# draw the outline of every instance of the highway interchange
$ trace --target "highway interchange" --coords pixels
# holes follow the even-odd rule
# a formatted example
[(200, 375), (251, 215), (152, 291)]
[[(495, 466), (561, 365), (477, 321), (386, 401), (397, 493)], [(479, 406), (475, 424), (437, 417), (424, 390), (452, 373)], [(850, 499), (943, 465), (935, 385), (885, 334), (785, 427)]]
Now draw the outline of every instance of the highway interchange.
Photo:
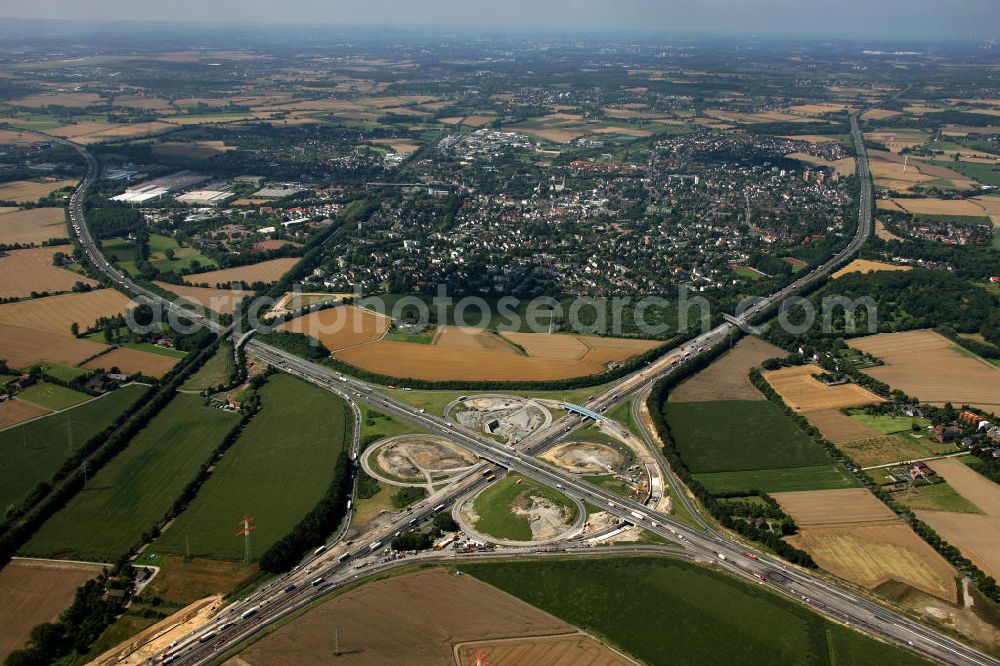
[[(711, 528), (698, 514), (642, 424), (639, 428), (679, 498), (705, 530), (697, 529), (582, 480), (531, 455), (550, 446), (588, 419), (570, 412), (543, 431), (536, 432), (515, 450), (382, 393), (378, 388), (243, 335), (247, 350), (262, 360), (286, 372), (341, 395), (353, 405), (356, 422), (353, 448), (356, 455), (359, 441), (357, 403), (366, 404), (469, 449), (485, 461), (522, 474), (641, 526), (684, 548), (647, 547), (643, 550), (712, 562), (741, 577), (767, 585), (826, 616), (948, 664), (1000, 664), (993, 659), (952, 638), (819, 577), (790, 566), (735, 541)], [(416, 561), (455, 560), (459, 555), (437, 552), (396, 560), (378, 561), (380, 548), (396, 533), (433, 515), (436, 509), (482, 488), (486, 482), (479, 473), (485, 462), (445, 489), (421, 502), (350, 546), (343, 542), (344, 527), (324, 552), (312, 555), (300, 567), (220, 611), (209, 625), (182, 639), (166, 653), (161, 651), (156, 658), (184, 664), (207, 663), (278, 621), (302, 609), (329, 592), (355, 580)], [(588, 409), (601, 413), (634, 397), (633, 412), (638, 418), (638, 406), (654, 382), (675, 370), (682, 361), (729, 341), (730, 337), (764, 312), (779, 305), (808, 284), (823, 278), (855, 254), (872, 232), (872, 191), (867, 159), (858, 122), (858, 114), (850, 116), (861, 190), (857, 232), (848, 245), (832, 259), (716, 327), (675, 348), (648, 366), (620, 380), (585, 404)], [(82, 205), (84, 194), (100, 173), (97, 161), (82, 145), (42, 134), (45, 139), (75, 148), (86, 159), (89, 170), (68, 204), (75, 237), (91, 263), (119, 289), (163, 306), (164, 311), (189, 318), (223, 336), (232, 332), (210, 318), (197, 315), (136, 283), (106, 260), (87, 228)], [(489, 557), (524, 557), (524, 549), (512, 549)], [(588, 550), (569, 548), (563, 553), (588, 554)], [(611, 548), (600, 548), (600, 553), (616, 552)], [(212, 639), (199, 642), (208, 633)]]

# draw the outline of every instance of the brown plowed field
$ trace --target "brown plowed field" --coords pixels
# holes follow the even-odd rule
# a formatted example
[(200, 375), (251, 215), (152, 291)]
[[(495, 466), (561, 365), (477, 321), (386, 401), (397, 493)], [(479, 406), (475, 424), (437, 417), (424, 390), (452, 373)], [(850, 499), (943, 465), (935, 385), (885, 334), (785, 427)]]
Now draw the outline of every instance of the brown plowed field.
[(769, 358), (786, 356), (784, 351), (756, 337), (749, 336), (740, 340), (732, 350), (671, 392), (669, 398), (670, 402), (695, 402), (729, 400), (763, 400), (764, 396), (753, 386), (749, 379), (749, 370)]
[(194, 304), (221, 314), (232, 314), (236, 305), (242, 298), (253, 295), (253, 291), (241, 290), (207, 288), (179, 285), (156, 281), (154, 284)]
[(71, 323), (77, 322), (82, 330), (93, 325), (99, 317), (116, 315), (124, 312), (130, 301), (127, 297), (112, 289), (98, 289), (91, 292), (66, 294), (0, 305), (0, 323), (52, 332), (62, 335), (69, 335)]
[(97, 285), (96, 281), (68, 270), (54, 266), (51, 258), (57, 251), (72, 252), (71, 246), (35, 248), (9, 251), (5, 256), (0, 256), (0, 298), (29, 296), (33, 292), (58, 292), (71, 290), (77, 281), (93, 286)]
[(296, 318), (279, 325), (277, 329), (306, 334), (319, 340), (332, 352), (380, 340), (392, 322), (390, 318), (353, 305), (330, 308)]
[(5, 659), (9, 653), (24, 646), (29, 637), (29, 633), (36, 625), (57, 620), (59, 614), (69, 606), (73, 599), (76, 588), (100, 573), (103, 565), (15, 559), (0, 570), (0, 619), (0, 659)]
[(297, 263), (299, 259), (292, 257), (269, 260), (255, 264), (189, 275), (185, 276), (184, 281), (192, 285), (206, 284), (212, 286), (234, 282), (244, 282), (251, 284), (258, 282), (272, 283), (276, 281)]
[[(500, 342), (497, 348), (478, 348), (456, 345), (456, 341), (468, 342), (474, 336), (458, 333), (463, 336), (441, 345), (441, 334), (434, 344), (421, 344), (388, 340), (344, 350), (336, 354), (337, 359), (369, 371), (393, 377), (439, 380), (462, 380), (523, 381), (560, 379), (602, 373), (610, 363), (623, 361), (636, 354), (659, 345), (657, 341), (603, 338), (557, 334), (519, 334), (517, 341), (526, 349), (534, 349), (539, 355), (524, 355), (508, 350)], [(581, 358), (567, 359), (566, 348), (578, 349), (581, 343), (589, 348)], [(536, 335), (545, 340), (524, 339), (523, 335)]]
[(805, 412), (850, 407), (883, 402), (880, 397), (855, 384), (846, 384), (835, 386), (828, 386), (814, 379), (811, 375), (825, 373), (818, 365), (809, 364), (801, 366), (793, 366), (763, 373), (765, 378), (791, 408)]
[(800, 527), (799, 534), (786, 538), (791, 544), (808, 552), (822, 569), (872, 590), (893, 579), (937, 597), (955, 602), (957, 593), (954, 569), (930, 546), (922, 540), (890, 510), (867, 490), (858, 488), (852, 489), (773, 493), (774, 497)]
[[(456, 350), (480, 350), (503, 354), (518, 354), (519, 350), (498, 334), (485, 329), (449, 325), (440, 327), (433, 344), (441, 348)], [(579, 355), (581, 356), (585, 353), (586, 349), (581, 346)], [(550, 345), (554, 348), (559, 347), (559, 340)], [(568, 358), (576, 358), (575, 355)]]
[(919, 518), (940, 534), (942, 538), (959, 548), (963, 554), (974, 562), (989, 575), (995, 578), (1000, 577), (1000, 486), (986, 478), (955, 458), (930, 461), (929, 465), (951, 485), (958, 493), (981, 509), (982, 514), (920, 510), (916, 512)]
[(955, 405), (968, 404), (990, 412), (1000, 413), (1000, 368), (955, 347), (949, 340), (931, 330), (890, 333), (852, 339), (848, 343), (853, 347), (872, 354), (885, 361), (885, 365), (865, 370), (867, 374), (924, 401), (940, 405), (950, 401)]
[(493, 666), (510, 666), (530, 664), (568, 666), (623, 666), (636, 663), (613, 651), (591, 637), (584, 634), (575, 635), (503, 640), (465, 644), (457, 647), (457, 665), (476, 664), (478, 659), (482, 659), (481, 663)]
[(0, 184), (0, 201), (12, 201), (18, 203), (33, 203), (55, 191), (67, 187), (72, 187), (76, 185), (77, 180), (60, 180), (52, 182), (14, 181)]
[(118, 348), (95, 358), (85, 364), (84, 368), (109, 370), (113, 367), (117, 367), (120, 371), (129, 374), (139, 374), (159, 378), (166, 374), (178, 363), (180, 359), (140, 350), (124, 348)]
[(839, 409), (833, 409), (813, 410), (803, 414), (811, 424), (817, 428), (825, 438), (836, 444), (872, 438), (882, 436), (879, 432), (865, 426), (861, 422), (846, 415)]
[(16, 368), (24, 368), (43, 360), (71, 365), (77, 364), (107, 349), (107, 345), (72, 337), (67, 326), (65, 335), (47, 331), (27, 328), (0, 323), (0, 357)]
[(371, 583), (330, 600), (267, 636), (227, 663), (231, 665), (304, 666), (329, 664), (335, 645), (335, 630), (339, 626), (341, 655), (333, 660), (338, 664), (404, 664), (410, 666), (454, 664), (454, 646), (479, 641), (564, 634), (578, 636), (576, 629), (562, 621), (468, 576), (455, 576), (442, 569), (433, 569)]
[(883, 262), (861, 259), (855, 259), (845, 266), (831, 275), (835, 279), (847, 274), (856, 272), (865, 273), (869, 273), (883, 271), (908, 271), (912, 269), (910, 266), (891, 264)]
[(2, 207), (0, 211), (0, 244), (10, 245), (19, 244), (39, 244), (54, 238), (68, 238), (68, 232), (65, 222), (65, 215), (63, 209), (51, 207), (22, 210), (10, 207)]
[(0, 428), (3, 428), (47, 414), (49, 410), (34, 404), (15, 399), (0, 402)]

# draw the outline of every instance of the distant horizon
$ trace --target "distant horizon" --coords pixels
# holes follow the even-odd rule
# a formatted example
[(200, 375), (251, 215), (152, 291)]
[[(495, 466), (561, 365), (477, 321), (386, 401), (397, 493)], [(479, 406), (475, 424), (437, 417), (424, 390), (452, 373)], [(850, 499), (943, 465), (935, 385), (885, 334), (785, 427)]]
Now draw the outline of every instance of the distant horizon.
[(541, 4), (528, 0), (510, 0), (502, 6), (480, 0), (429, 0), (417, 6), (384, 0), (369, 0), (365, 3), (323, 2), (319, 0), (289, 0), (280, 4), (251, 0), (218, 0), (210, 3), (182, 0), (151, 6), (137, 6), (127, 0), (94, 0), (83, 5), (72, 0), (47, 0), (44, 4), (22, 0), (0, 0), (0, 17), (8, 21), (28, 21), (113, 27), (134, 24), (165, 26), (227, 26), (237, 29), (258, 28), (267, 30), (305, 28), (315, 30), (355, 28), (426, 31), (433, 30), (473, 30), (480, 33), (522, 31), (546, 34), (594, 34), (647, 36), (777, 38), (912, 41), (936, 43), (984, 43), (1000, 37), (1000, 4), (992, 0), (957, 0), (947, 7), (929, 0), (883, 0), (875, 4), (862, 0), (841, 0), (835, 4), (822, 0), (573, 0), (552, 0)]

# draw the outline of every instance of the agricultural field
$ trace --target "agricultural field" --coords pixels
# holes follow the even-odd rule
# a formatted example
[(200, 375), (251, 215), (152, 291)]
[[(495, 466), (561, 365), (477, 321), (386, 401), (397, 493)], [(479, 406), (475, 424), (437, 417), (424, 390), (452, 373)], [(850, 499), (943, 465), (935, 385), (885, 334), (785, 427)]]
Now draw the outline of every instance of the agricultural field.
[(252, 291), (237, 289), (221, 289), (197, 287), (154, 281), (157, 286), (176, 295), (194, 305), (223, 314), (232, 314), (238, 302), (244, 298), (253, 295)]
[(319, 340), (325, 347), (333, 352), (377, 341), (385, 334), (391, 323), (390, 318), (353, 305), (346, 305), (326, 309), (297, 317), (278, 326), (278, 330), (301, 333)]
[(129, 299), (118, 291), (111, 289), (98, 289), (88, 292), (65, 294), (0, 305), (0, 323), (18, 327), (34, 329), (69, 336), (71, 324), (75, 322), (80, 326), (81, 330), (94, 324), (99, 317), (113, 316), (124, 312), (129, 304)]
[(142, 535), (160, 521), (187, 484), (194, 479), (201, 464), (205, 462), (237, 419), (234, 415), (203, 406), (201, 397), (181, 394), (177, 396), (115, 457), (90, 479), (89, 486), (46, 522), (23, 548), (24, 553), (37, 556), (104, 561), (113, 561), (139, 544)]
[[(151, 234), (148, 243), (150, 251), (148, 261), (154, 268), (163, 271), (181, 271), (195, 268), (195, 262), (202, 268), (216, 268), (216, 263), (192, 247), (182, 246), (173, 238), (159, 234)], [(113, 238), (101, 242), (101, 249), (109, 259), (115, 261), (127, 272), (134, 276), (139, 272), (136, 263), (136, 251), (135, 242), (120, 238)], [(169, 259), (166, 253), (168, 250), (173, 251), (174, 259)]]
[(799, 526), (801, 532), (788, 538), (789, 543), (809, 553), (821, 568), (837, 576), (874, 590), (889, 581), (897, 581), (933, 596), (955, 603), (957, 592), (954, 569), (929, 545), (921, 539), (889, 509), (866, 489), (854, 489), (780, 493), (772, 495)]
[(863, 273), (868, 273), (884, 271), (907, 271), (913, 269), (910, 266), (891, 264), (884, 262), (861, 259), (855, 259), (845, 266), (833, 273), (832, 278), (835, 279), (847, 274), (856, 272)]
[[(310, 666), (326, 663), (334, 644), (334, 627), (340, 627), (342, 653), (336, 661), (351, 665), (402, 663), (411, 664), (454, 664), (454, 647), (472, 642), (550, 636), (582, 637), (578, 629), (551, 615), (469, 576), (454, 576), (444, 569), (436, 568), (373, 582), (335, 597), (272, 633), (243, 651), (236, 659), (246, 665), (299, 664)], [(602, 654), (608, 659), (616, 656), (604, 647)], [(418, 603), (422, 612), (411, 612)], [(617, 663), (602, 660), (597, 663)]]
[(764, 377), (789, 407), (802, 412), (808, 419), (808, 412), (815, 410), (829, 410), (882, 402), (879, 396), (853, 383), (830, 386), (817, 380), (812, 376), (822, 374), (826, 371), (816, 365), (808, 364), (800, 366), (792, 366), (762, 373)]
[(63, 410), (91, 399), (87, 394), (67, 388), (57, 384), (40, 381), (17, 394), (17, 399), (54, 411)]
[(67, 458), (71, 452), (115, 421), (124, 411), (140, 399), (147, 391), (147, 386), (132, 384), (58, 414), (53, 414), (16, 428), (10, 428), (0, 431), (0, 451), (3, 455), (4, 464), (0, 469), (0, 507), (19, 503), (37, 483), (49, 480)]
[(101, 369), (108, 371), (116, 367), (120, 372), (128, 374), (140, 374), (151, 377), (159, 378), (165, 375), (179, 362), (179, 358), (157, 353), (124, 347), (119, 347), (101, 355), (87, 362), (83, 367), (94, 370)]
[(662, 344), (658, 341), (559, 334), (496, 333), (482, 329), (467, 329), (445, 325), (431, 344), (424, 344), (387, 340), (351, 348), (335, 354), (337, 359), (368, 371), (394, 377), (436, 380), (530, 381), (558, 379), (603, 373), (608, 367)]
[(893, 493), (893, 500), (915, 511), (946, 512), (955, 512), (969, 514), (983, 514), (982, 510), (960, 494), (950, 485), (946, 481), (927, 485), (919, 485)]
[(880, 433), (868, 427), (859, 420), (850, 417), (843, 413), (839, 408), (819, 410), (813, 410), (804, 415), (808, 420), (810, 424), (817, 428), (824, 437), (835, 444), (850, 442), (878, 437)]
[(0, 323), (0, 355), (11, 367), (22, 368), (44, 361), (73, 365), (81, 362), (108, 349), (107, 345), (76, 338), (69, 335), (69, 329), (63, 334)]
[(268, 260), (256, 264), (187, 275), (183, 278), (185, 282), (192, 285), (206, 285), (210, 287), (242, 282), (251, 285), (258, 282), (273, 283), (290, 270), (299, 260), (293, 257)]
[(15, 398), (0, 403), (0, 428), (5, 428), (9, 426), (36, 418), (49, 413), (49, 410), (29, 402), (25, 402)]
[(231, 342), (225, 340), (219, 347), (215, 354), (200, 368), (184, 382), (180, 390), (193, 391), (200, 391), (225, 384), (229, 381), (235, 366), (233, 347)]
[(153, 550), (176, 554), (190, 553), (194, 556), (226, 560), (240, 560), (244, 554), (243, 540), (234, 536), (240, 520), (246, 515), (253, 516), (257, 528), (253, 534), (254, 556), (258, 556), (292, 529), (325, 494), (332, 478), (335, 461), (351, 440), (350, 412), (346, 404), (335, 395), (288, 375), (275, 375), (260, 390), (262, 407), (215, 468), (213, 474), (186, 509), (153, 545)]
[(888, 210), (901, 210), (918, 215), (958, 216), (983, 218), (985, 217), (983, 209), (973, 201), (962, 199), (949, 200), (943, 199), (917, 198), (898, 198), (878, 201), (878, 208)]
[(841, 176), (849, 176), (854, 174), (856, 166), (853, 156), (833, 161), (814, 156), (807, 153), (799, 152), (787, 154), (785, 157), (798, 160), (814, 166), (826, 167), (834, 170)]
[(756, 337), (748, 336), (741, 339), (734, 348), (706, 368), (671, 391), (669, 398), (670, 402), (707, 402), (723, 400), (765, 400), (764, 396), (750, 382), (748, 374), (751, 368), (759, 366), (764, 360), (787, 355), (784, 351)]
[(7, 564), (0, 571), (0, 596), (3, 600), (0, 611), (0, 659), (4, 659), (13, 651), (21, 648), (27, 643), (32, 629), (39, 624), (56, 621), (58, 617), (72, 602), (77, 587), (100, 574), (103, 568), (101, 564), (69, 563), (17, 559)]
[(24, 180), (0, 183), (0, 201), (8, 201), (21, 204), (26, 203), (34, 203), (50, 194), (59, 190), (73, 188), (76, 184), (77, 180), (59, 180), (51, 182), (39, 182)]
[(963, 554), (974, 562), (990, 576), (1000, 577), (1000, 487), (971, 468), (954, 458), (929, 461), (929, 466), (942, 477), (968, 503), (979, 509), (981, 513), (916, 509), (917, 516), (935, 530), (945, 540), (959, 548)]
[(458, 569), (603, 638), (633, 657), (647, 664), (758, 663), (861, 663), (898, 664), (921, 663), (918, 657), (873, 640), (840, 625), (829, 622), (805, 608), (771, 593), (764, 587), (736, 579), (720, 571), (685, 562), (659, 558), (604, 558), (463, 564)]
[(63, 209), (50, 207), (45, 208), (21, 209), (10, 207), (0, 207), (0, 244), (9, 245), (37, 245), (52, 239), (67, 239), (69, 235), (65, 220), (65, 213)]
[(864, 370), (867, 374), (926, 402), (939, 405), (950, 402), (957, 406), (966, 404), (991, 412), (1000, 412), (1000, 368), (964, 350), (960, 350), (946, 338), (932, 331), (922, 330), (899, 333), (889, 333), (856, 338), (849, 341), (850, 346), (885, 360), (885, 365)]
[(57, 251), (71, 252), (72, 248), (67, 247), (49, 247), (14, 250), (9, 251), (0, 257), (0, 298), (27, 297), (33, 293), (70, 291), (77, 282), (93, 287), (98, 285), (96, 281), (68, 270), (53, 265), (52, 257)]
[(483, 534), (505, 540), (526, 542), (551, 538), (563, 532), (578, 519), (578, 509), (572, 501), (560, 492), (522, 476), (512, 473), (490, 485), (476, 497), (472, 505), (475, 515), (470, 517), (475, 529)]
[(895, 434), (885, 435), (876, 435), (837, 444), (839, 449), (849, 456), (856, 463), (862, 467), (870, 467), (903, 461), (925, 458), (934, 455), (930, 446), (922, 446), (912, 438)]
[(858, 482), (843, 466), (830, 462), (830, 464), (801, 467), (785, 467), (781, 468), (714, 472), (696, 474), (696, 478), (710, 493), (718, 495), (743, 493), (758, 490), (765, 492), (787, 492), (840, 489), (857, 486)]

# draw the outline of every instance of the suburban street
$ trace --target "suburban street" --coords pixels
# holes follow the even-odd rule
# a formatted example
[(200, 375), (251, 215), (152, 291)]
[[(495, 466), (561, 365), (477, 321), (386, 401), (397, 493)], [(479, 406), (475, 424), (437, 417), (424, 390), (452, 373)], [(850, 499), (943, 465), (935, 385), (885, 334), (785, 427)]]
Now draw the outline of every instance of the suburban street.
[[(681, 546), (677, 548), (644, 547), (602, 548), (600, 552), (648, 552), (709, 562), (757, 584), (764, 584), (825, 616), (942, 662), (960, 664), (1000, 664), (995, 660), (954, 639), (813, 574), (782, 563), (710, 529), (698, 516), (663, 457), (657, 459), (679, 499), (706, 530), (697, 529), (594, 485), (533, 457), (590, 419), (569, 412), (556, 423), (528, 438), (520, 448), (512, 449), (382, 393), (377, 387), (255, 340), (243, 338), (248, 352), (277, 368), (346, 398), (355, 412), (354, 453), (360, 442), (358, 402), (418, 426), (421, 430), (468, 448), (483, 460), (559, 489), (576, 500), (590, 503)], [(417, 504), (386, 526), (370, 532), (350, 547), (342, 541), (346, 525), (326, 550), (307, 559), (299, 569), (277, 578), (244, 599), (222, 610), (210, 624), (173, 648), (174, 663), (203, 664), (345, 584), (415, 562), (456, 560), (459, 556), (439, 552), (383, 562), (380, 552), (396, 532), (433, 515), (442, 504), (448, 506), (486, 483), (475, 468), (446, 489)], [(676, 370), (686, 360), (728, 342), (732, 335), (807, 286), (823, 278), (858, 252), (872, 231), (872, 192), (868, 162), (858, 121), (859, 112), (850, 117), (860, 188), (857, 232), (847, 246), (830, 260), (708, 331), (675, 348), (651, 364), (619, 380), (583, 406), (599, 414), (633, 398), (637, 424), (639, 402), (654, 382)], [(81, 200), (99, 174), (97, 161), (82, 145), (42, 134), (48, 140), (76, 148), (87, 160), (88, 173), (69, 201), (70, 218), (77, 240), (90, 262), (120, 290), (161, 304), (169, 312), (191, 318), (221, 335), (231, 332), (209, 318), (191, 312), (140, 285), (107, 261), (87, 227)], [(484, 555), (490, 557), (524, 557), (524, 548)], [(560, 554), (594, 555), (594, 551), (570, 547)], [(219, 634), (200, 644), (197, 639), (210, 630)], [(653, 450), (649, 433), (640, 425), (644, 437)]]

